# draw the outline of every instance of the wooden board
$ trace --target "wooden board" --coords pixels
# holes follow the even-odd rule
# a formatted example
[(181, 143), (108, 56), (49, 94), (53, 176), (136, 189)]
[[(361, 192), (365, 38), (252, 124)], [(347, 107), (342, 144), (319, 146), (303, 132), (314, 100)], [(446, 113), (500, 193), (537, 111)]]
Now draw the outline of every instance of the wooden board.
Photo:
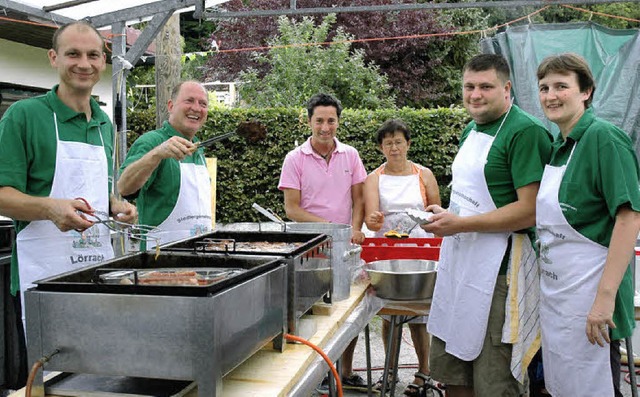
[[(270, 349), (263, 349), (226, 376), (223, 383), (223, 396), (286, 396), (299, 381), (308, 367), (318, 354), (309, 347), (299, 344), (289, 344), (284, 353), (279, 353)], [(317, 327), (316, 333), (308, 340), (321, 348), (329, 342), (336, 331), (346, 320), (350, 314), (363, 298), (367, 286), (352, 286), (350, 298), (340, 302), (333, 303), (334, 311), (329, 316), (309, 315), (303, 317), (315, 319)]]

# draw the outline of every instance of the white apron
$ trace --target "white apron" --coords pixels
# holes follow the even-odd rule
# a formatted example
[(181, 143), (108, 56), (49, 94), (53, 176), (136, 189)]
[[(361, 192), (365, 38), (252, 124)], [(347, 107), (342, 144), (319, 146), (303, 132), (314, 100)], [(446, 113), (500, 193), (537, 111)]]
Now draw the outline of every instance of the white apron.
[[(384, 233), (390, 230), (395, 230), (400, 232), (407, 231), (416, 224), (405, 212), (407, 208), (422, 210), (424, 211), (425, 205), (421, 192), (420, 185), (422, 183), (420, 177), (420, 169), (412, 164), (412, 168), (417, 168), (418, 173), (404, 176), (389, 175), (383, 174), (379, 174), (379, 185), (380, 209), (384, 215), (384, 221), (381, 229), (375, 233), (375, 237), (384, 237)], [(433, 235), (416, 226), (410, 233), (410, 238), (417, 238), (432, 237)]]
[[(558, 167), (546, 165), (536, 202), (536, 220), (540, 244), (540, 266), (541, 292), (540, 315), (545, 384), (546, 389), (555, 397), (593, 396), (604, 397), (614, 396), (609, 346), (601, 347), (589, 343), (586, 334), (586, 318), (595, 298), (597, 287), (603, 272), (608, 249), (590, 240), (579, 233), (568, 223), (563, 215), (558, 198), (559, 189), (567, 165)], [(575, 145), (567, 163), (571, 160)]]
[[(465, 361), (475, 360), (481, 352), (487, 328), (490, 307), (497, 277), (508, 243), (509, 232), (491, 233), (460, 233), (443, 239), (436, 283), (428, 324), (428, 332), (446, 342), (445, 351)], [(476, 215), (497, 210), (489, 192), (484, 174), (484, 169), (488, 155), (495, 138), (483, 133), (472, 130), (457, 154), (452, 166), (453, 179), (449, 211), (464, 217)], [(497, 131), (496, 137), (508, 116), (508, 112)]]
[[(34, 281), (95, 264), (114, 257), (109, 229), (102, 224), (96, 225), (81, 233), (76, 231), (61, 232), (50, 220), (31, 221), (16, 237), (20, 285), (24, 322), (24, 291), (33, 286)], [(103, 145), (94, 145), (79, 142), (61, 141), (59, 137), (57, 115), (53, 114), (57, 142), (55, 170), (49, 197), (57, 199), (71, 199), (82, 196), (95, 210), (95, 214), (103, 220), (109, 217), (108, 164)]]
[(209, 173), (205, 165), (198, 165), (191, 163), (180, 163), (180, 188), (177, 201), (171, 213), (158, 227), (158, 231), (149, 233), (147, 239), (147, 249), (155, 248), (156, 243), (163, 244), (206, 233), (211, 230), (212, 224), (211, 197), (211, 189)]

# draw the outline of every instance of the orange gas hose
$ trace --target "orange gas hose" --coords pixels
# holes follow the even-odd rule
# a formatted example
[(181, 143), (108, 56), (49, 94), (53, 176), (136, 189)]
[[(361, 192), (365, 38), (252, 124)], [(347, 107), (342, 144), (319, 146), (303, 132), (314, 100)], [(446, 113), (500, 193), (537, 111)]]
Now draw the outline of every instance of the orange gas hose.
[(35, 362), (28, 376), (25, 391), (25, 397), (31, 397), (33, 383), (38, 370), (56, 354), (58, 354), (61, 350), (57, 349), (49, 355), (41, 358)]
[(341, 379), (337, 371), (329, 357), (316, 345), (300, 337), (294, 335), (288, 334), (283, 335), (287, 340), (299, 342), (306, 345), (310, 347), (314, 350), (321, 355), (328, 365), (333, 375), (336, 382), (338, 397), (343, 397), (343, 392), (342, 388)]
[(44, 364), (42, 360), (38, 360), (33, 365), (28, 377), (26, 385), (25, 393), (25, 397), (31, 397), (32, 387), (35, 376), (40, 367)]

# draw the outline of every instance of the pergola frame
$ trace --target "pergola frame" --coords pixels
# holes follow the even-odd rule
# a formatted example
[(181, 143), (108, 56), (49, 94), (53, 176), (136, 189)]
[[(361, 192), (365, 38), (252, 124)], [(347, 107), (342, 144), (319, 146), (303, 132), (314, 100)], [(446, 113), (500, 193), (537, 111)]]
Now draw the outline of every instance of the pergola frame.
[[(117, 128), (116, 145), (119, 149), (117, 164), (123, 160), (126, 152), (126, 78), (131, 68), (136, 64), (168, 20), (177, 10), (195, 6), (194, 17), (200, 19), (213, 19), (315, 14), (354, 12), (391, 11), (406, 11), (440, 9), (490, 8), (496, 7), (509, 8), (524, 6), (575, 4), (602, 4), (624, 2), (619, 0), (518, 0), (453, 3), (406, 3), (383, 5), (334, 7), (297, 8), (297, 0), (290, 0), (290, 7), (286, 9), (227, 12), (205, 12), (205, 0), (162, 0), (94, 16), (83, 18), (97, 28), (111, 25), (112, 34), (112, 74), (113, 113)], [(1, 6), (7, 9), (17, 11), (37, 19), (63, 24), (72, 22), (76, 20), (52, 12), (97, 0), (71, 0), (54, 5), (38, 8), (13, 0), (3, 0)], [(149, 17), (152, 17), (135, 43), (127, 50), (125, 34), (126, 22)], [(640, 0), (628, 0), (628, 2), (640, 2)]]

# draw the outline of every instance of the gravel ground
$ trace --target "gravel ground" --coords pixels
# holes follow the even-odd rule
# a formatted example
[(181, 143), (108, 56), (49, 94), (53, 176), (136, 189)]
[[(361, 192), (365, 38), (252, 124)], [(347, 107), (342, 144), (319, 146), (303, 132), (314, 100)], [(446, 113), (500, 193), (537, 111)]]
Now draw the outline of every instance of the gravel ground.
[[(411, 342), (408, 326), (405, 325), (403, 329), (403, 342), (401, 346), (400, 352), (398, 377), (399, 381), (396, 386), (394, 395), (398, 397), (403, 396), (403, 392), (407, 384), (413, 382), (413, 375), (417, 370), (417, 358)], [(372, 380), (374, 383), (381, 377), (384, 364), (385, 355), (381, 332), (381, 318), (376, 316), (370, 323), (370, 340), (371, 354)], [(353, 369), (366, 380), (366, 359), (364, 330), (360, 335), (354, 356)], [(366, 392), (364, 393), (345, 390), (343, 396), (366, 396)], [(320, 397), (319, 393), (313, 393), (310, 397)]]
[[(417, 369), (417, 359), (412, 345), (409, 330), (405, 324), (403, 331), (403, 342), (401, 346), (399, 364), (400, 362), (399, 377), (399, 381), (395, 389), (395, 396), (399, 397), (403, 396), (403, 392), (407, 384), (413, 382), (413, 374)], [(374, 384), (382, 374), (384, 363), (385, 354), (382, 341), (381, 332), (381, 318), (375, 317), (370, 324), (370, 337), (372, 369), (372, 379)], [(358, 373), (366, 380), (366, 361), (364, 337), (364, 330), (360, 335), (359, 341), (355, 352), (353, 365), (354, 369)], [(621, 378), (621, 392), (624, 397), (632, 397), (631, 386), (624, 379), (625, 373), (623, 372)], [(366, 396), (366, 393), (356, 392), (345, 390), (343, 396)], [(320, 397), (322, 396), (315, 392), (309, 397)], [(640, 375), (637, 375), (637, 381), (640, 382)], [(628, 368), (623, 365), (623, 371)]]

